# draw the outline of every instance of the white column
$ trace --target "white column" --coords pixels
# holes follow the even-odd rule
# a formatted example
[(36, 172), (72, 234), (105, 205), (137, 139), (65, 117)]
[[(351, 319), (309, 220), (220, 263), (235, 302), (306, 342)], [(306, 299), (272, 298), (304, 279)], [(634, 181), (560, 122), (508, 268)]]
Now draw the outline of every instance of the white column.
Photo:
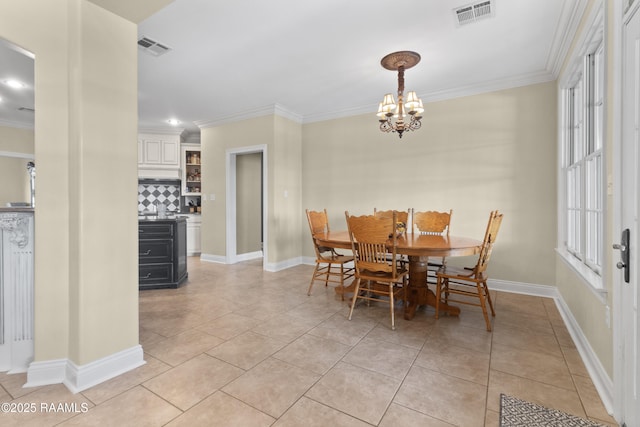
[(0, 372), (5, 371), (9, 373), (26, 372), (28, 367), (34, 356), (34, 253), (33, 248), (34, 226), (34, 217), (32, 212), (0, 212)]

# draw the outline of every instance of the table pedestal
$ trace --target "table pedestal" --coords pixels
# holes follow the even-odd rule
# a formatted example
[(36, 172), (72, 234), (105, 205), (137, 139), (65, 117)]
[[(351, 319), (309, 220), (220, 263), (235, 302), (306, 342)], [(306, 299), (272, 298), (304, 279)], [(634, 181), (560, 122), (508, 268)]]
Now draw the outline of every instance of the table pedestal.
[[(427, 286), (427, 278), (428, 256), (409, 256), (409, 286), (407, 292), (408, 305), (405, 308), (404, 318), (409, 321), (415, 316), (415, 312), (418, 306), (423, 305), (427, 305), (435, 307), (436, 301), (436, 294)], [(453, 306), (440, 302), (439, 308), (442, 312), (446, 312), (451, 315), (459, 315), (460, 311), (459, 307)]]

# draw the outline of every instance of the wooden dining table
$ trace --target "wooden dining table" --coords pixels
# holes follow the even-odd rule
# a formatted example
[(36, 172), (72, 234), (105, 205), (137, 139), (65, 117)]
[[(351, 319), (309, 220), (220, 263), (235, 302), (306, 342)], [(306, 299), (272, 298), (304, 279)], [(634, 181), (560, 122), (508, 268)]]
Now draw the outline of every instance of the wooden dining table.
[[(396, 249), (397, 254), (407, 255), (409, 260), (409, 283), (407, 295), (408, 303), (405, 308), (404, 319), (411, 320), (415, 315), (415, 311), (419, 306), (426, 305), (435, 307), (436, 299), (435, 293), (428, 286), (427, 279), (428, 257), (445, 257), (468, 256), (479, 253), (482, 242), (473, 238), (454, 236), (428, 235), (409, 233), (404, 233), (397, 238)], [(319, 245), (341, 249), (352, 249), (348, 231), (340, 230), (313, 234)], [(441, 302), (439, 309), (453, 315), (458, 315), (460, 311), (459, 307)], [(336, 292), (341, 293), (355, 292), (355, 282), (341, 289), (336, 288)]]

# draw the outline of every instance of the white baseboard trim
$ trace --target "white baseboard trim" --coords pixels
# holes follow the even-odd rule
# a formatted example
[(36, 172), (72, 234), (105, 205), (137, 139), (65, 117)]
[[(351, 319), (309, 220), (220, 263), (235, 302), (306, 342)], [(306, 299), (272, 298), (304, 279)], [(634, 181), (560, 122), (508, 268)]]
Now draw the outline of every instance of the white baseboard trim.
[(249, 261), (249, 260), (258, 259), (263, 257), (263, 252), (261, 251), (257, 251), (248, 253), (241, 254), (237, 254), (236, 257), (236, 262)]
[(145, 364), (142, 347), (137, 344), (136, 346), (86, 364), (79, 366), (69, 359), (61, 359), (31, 363), (27, 372), (27, 383), (22, 387), (31, 387), (63, 383), (73, 393), (80, 392)]
[(200, 256), (200, 260), (202, 261), (216, 263), (225, 264), (228, 262), (227, 261), (225, 256), (216, 255), (201, 253)]
[(555, 300), (558, 309), (582, 359), (607, 412), (612, 416), (614, 405), (614, 388), (612, 379), (609, 377), (586, 337), (584, 335), (580, 327), (563, 298), (559, 295)]
[(271, 272), (276, 272), (296, 266), (302, 264), (302, 259), (303, 258), (299, 257), (294, 258), (276, 263), (265, 263), (265, 270)]
[(572, 313), (556, 287), (552, 286), (496, 280), (488, 279), (488, 285), (490, 289), (495, 290), (550, 298), (554, 299), (557, 307), (583, 361), (591, 379), (605, 407), (609, 414), (613, 414), (614, 391), (612, 379), (608, 375)]
[[(200, 257), (201, 261), (224, 264), (228, 264), (250, 260), (263, 257), (264, 256), (262, 251), (261, 251), (237, 255), (232, 263), (227, 257), (223, 256), (207, 254), (201, 254)], [(286, 260), (275, 263), (264, 262), (264, 271), (276, 272), (302, 264), (302, 257), (296, 257), (291, 259)], [(310, 263), (315, 265), (315, 259)]]
[(303, 256), (302, 258), (301, 256), (301, 264), (308, 265), (315, 265), (316, 263), (316, 258), (314, 257)]
[(542, 297), (555, 298), (559, 297), (559, 294), (555, 286), (543, 285), (529, 283), (508, 281), (493, 279), (488, 279), (488, 287), (493, 290), (529, 295)]
[(66, 363), (67, 365), (67, 359), (57, 359), (51, 360), (30, 363), (27, 372), (27, 383), (22, 386), (24, 387), (33, 387), (54, 384), (58, 384), (64, 382)]

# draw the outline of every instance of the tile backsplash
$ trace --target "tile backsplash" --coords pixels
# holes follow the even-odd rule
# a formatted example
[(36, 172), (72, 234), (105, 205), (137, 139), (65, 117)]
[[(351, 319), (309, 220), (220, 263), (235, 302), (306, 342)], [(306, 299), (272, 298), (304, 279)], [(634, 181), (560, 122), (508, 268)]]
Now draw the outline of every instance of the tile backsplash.
[(150, 181), (140, 180), (138, 187), (138, 212), (149, 211), (153, 209), (152, 205), (156, 203), (164, 203), (167, 208), (167, 212), (180, 212), (180, 181), (158, 181), (148, 180)]

